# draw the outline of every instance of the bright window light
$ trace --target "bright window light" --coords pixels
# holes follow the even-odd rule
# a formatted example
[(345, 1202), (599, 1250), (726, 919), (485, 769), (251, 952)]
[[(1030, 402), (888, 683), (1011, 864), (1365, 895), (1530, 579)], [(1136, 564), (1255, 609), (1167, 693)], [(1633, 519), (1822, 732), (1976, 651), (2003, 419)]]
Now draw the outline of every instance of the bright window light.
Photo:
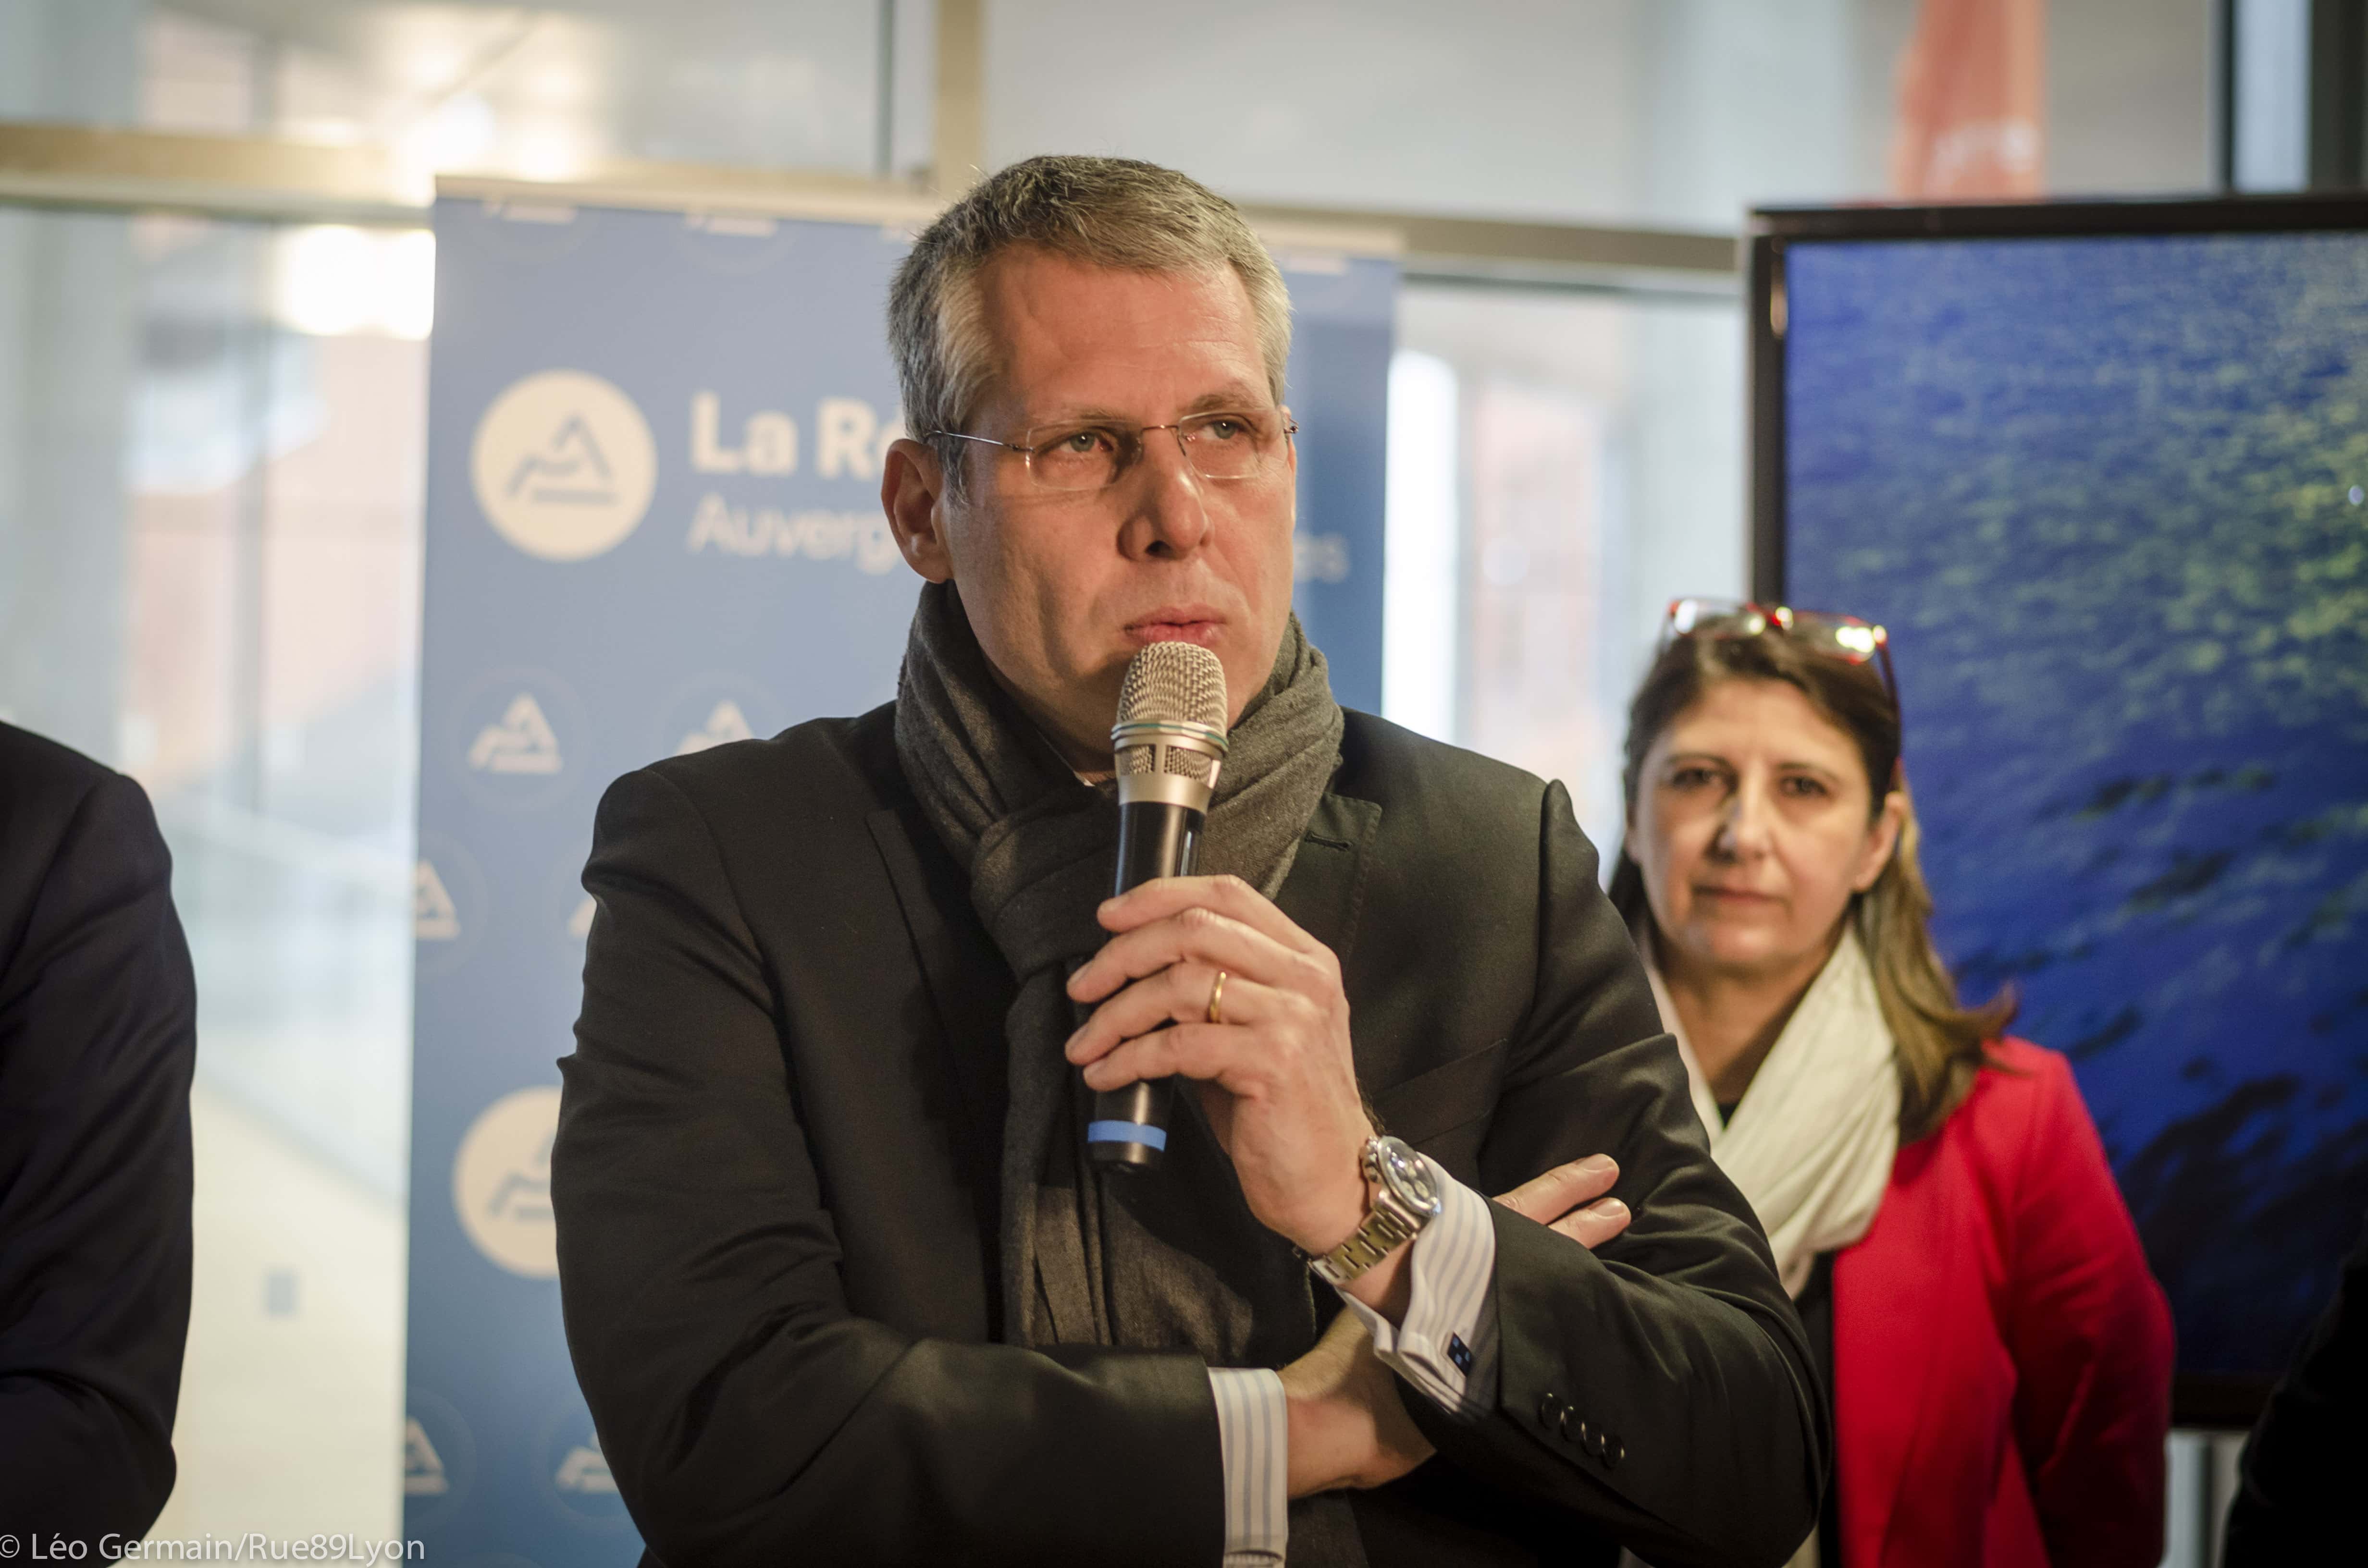
[(2241, 191), (2299, 190), (2308, 183), (2312, 7), (2307, 0), (2237, 0), (2231, 20), (2234, 33), (2236, 122), (2232, 128), (2234, 184)]
[(436, 169), (468, 167), (483, 160), (494, 147), (497, 127), (495, 112), (485, 99), (474, 94), (463, 94), (444, 103), (416, 123), (403, 139), (404, 151)]
[(427, 337), (433, 318), (434, 239), (426, 230), (382, 231), (332, 225), (288, 230), (279, 239), (274, 283), (274, 315), (281, 324), (310, 335), (338, 336), (363, 334), (416, 340)]
[(545, 127), (528, 131), (518, 137), (506, 163), (522, 178), (543, 181), (564, 181), (583, 178), (588, 168), (583, 140), (564, 127)]
[(472, 93), (450, 99), (402, 129), (395, 137), (394, 164), (400, 184), (423, 199), (433, 195), (436, 172), (475, 167), (484, 162), (494, 148), (498, 126), (494, 109), (484, 98)]
[(434, 316), (435, 239), (431, 231), (421, 229), (397, 233), (389, 238), (385, 255), (384, 290), (379, 320), (390, 335), (409, 340), (425, 340), (429, 335)]
[(324, 336), (345, 335), (359, 329), (372, 315), (379, 268), (373, 237), (356, 228), (342, 226), (308, 226), (287, 233), (280, 241), (276, 284), (275, 312), (281, 323), (303, 334)]

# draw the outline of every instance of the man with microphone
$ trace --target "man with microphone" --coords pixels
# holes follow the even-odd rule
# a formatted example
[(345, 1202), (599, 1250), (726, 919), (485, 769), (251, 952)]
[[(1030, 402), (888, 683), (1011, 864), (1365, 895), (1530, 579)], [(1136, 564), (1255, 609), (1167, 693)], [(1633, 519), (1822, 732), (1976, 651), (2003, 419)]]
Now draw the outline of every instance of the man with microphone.
[[(1232, 207), (1177, 173), (1118, 159), (1037, 158), (990, 177), (929, 227), (897, 276), (889, 312), (909, 430), (887, 459), (882, 504), (922, 589), (894, 704), (663, 763), (619, 780), (603, 801), (585, 883), (598, 900), (552, 1172), (567, 1335), (608, 1460), (655, 1559), (666, 1563), (1608, 1563), (1624, 1544), (1657, 1564), (1782, 1562), (1814, 1523), (1827, 1441), (1806, 1346), (1748, 1206), (1713, 1165), (1679, 1062), (1561, 787), (1342, 710), (1291, 610), (1295, 457), (1283, 392), (1289, 305), (1274, 266)], [(1111, 897), (1122, 795), (1170, 765), (1206, 783), (1184, 803), (1198, 865)], [(1174, 755), (1114, 729), (1131, 667), (1158, 730), (1206, 734)]]

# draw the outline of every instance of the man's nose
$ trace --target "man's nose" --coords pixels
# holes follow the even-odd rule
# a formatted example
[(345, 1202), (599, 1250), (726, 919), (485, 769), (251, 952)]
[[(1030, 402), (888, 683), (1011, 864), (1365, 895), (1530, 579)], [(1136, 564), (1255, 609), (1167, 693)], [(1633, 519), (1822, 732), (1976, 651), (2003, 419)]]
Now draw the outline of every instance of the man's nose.
[(1206, 542), (1212, 528), (1204, 503), (1204, 481), (1187, 462), (1183, 448), (1174, 430), (1157, 429), (1144, 432), (1142, 456), (1133, 479), (1131, 512), (1121, 529), (1121, 547), (1127, 555), (1170, 560), (1186, 558)]

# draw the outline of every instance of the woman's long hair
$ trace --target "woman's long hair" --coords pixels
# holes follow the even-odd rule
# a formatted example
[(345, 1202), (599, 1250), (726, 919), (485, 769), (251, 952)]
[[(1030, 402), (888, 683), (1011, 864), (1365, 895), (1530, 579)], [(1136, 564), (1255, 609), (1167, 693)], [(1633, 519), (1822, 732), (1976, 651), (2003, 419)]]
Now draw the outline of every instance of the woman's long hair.
[[(1648, 674), (1631, 706), (1622, 788), (1630, 819), (1634, 820), (1644, 761), (1663, 732), (1721, 679), (1755, 679), (1789, 683), (1854, 741), (1865, 767), (1874, 812), (1881, 812), (1887, 780), (1907, 805), (1895, 852), (1872, 889), (1853, 896), (1848, 913), (1868, 957), (1881, 1009), (1895, 1039), (1901, 1087), (1900, 1137), (1907, 1144), (1935, 1131), (1970, 1091), (1977, 1071), (1988, 1062), (1986, 1043), (2000, 1036), (2018, 1010), (2010, 986), (1975, 1008), (1961, 1006), (1954, 981), (1931, 942), (1929, 924), (1933, 903), (1918, 858), (1920, 831), (1899, 765), (1902, 732), (1896, 708), (1872, 665), (1857, 665), (1807, 650), (1784, 633), (1740, 639), (1679, 638), (1673, 641)], [(1610, 899), (1634, 932), (1649, 932), (1653, 923), (1641, 869), (1623, 844), (1610, 889)]]

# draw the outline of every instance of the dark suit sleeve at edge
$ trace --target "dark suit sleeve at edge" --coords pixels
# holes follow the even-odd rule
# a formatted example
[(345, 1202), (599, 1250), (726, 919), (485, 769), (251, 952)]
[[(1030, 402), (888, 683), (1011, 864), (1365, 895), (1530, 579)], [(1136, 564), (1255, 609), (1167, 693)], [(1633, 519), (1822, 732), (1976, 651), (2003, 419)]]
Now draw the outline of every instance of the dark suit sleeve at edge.
[(2308, 1334), (2243, 1447), (2239, 1487), (2227, 1515), (2223, 1562), (2226, 1568), (2268, 1568), (2324, 1560), (2328, 1543), (2355, 1538), (2359, 1528), (2356, 1500), (2360, 1479), (2368, 1472), (2368, 1431), (2361, 1418), (2361, 1392), (2368, 1387), (2368, 1232), (2343, 1263), (2337, 1291)]
[(19, 949), (0, 955), (0, 1530), (62, 1535), (95, 1546), (111, 1530), (137, 1540), (154, 1521), (174, 1486), (171, 1442), (190, 1302), (191, 1148), (187, 1096), (195, 1058), (195, 991), (188, 950), (170, 898), (170, 859), (142, 791), (131, 779), (106, 775), (83, 796), (40, 881)]
[[(1827, 1416), (1803, 1334), (1747, 1202), (1712, 1162), (1673, 1041), (1664, 1033), (1628, 935), (1596, 884), (1596, 855), (1576, 824), (1566, 793), (1555, 783), (1544, 794), (1539, 986), (1480, 1163), (1486, 1191), (1503, 1191), (1561, 1161), (1609, 1151), (1622, 1166), (1617, 1192), (1635, 1216), (1628, 1232), (1595, 1253), (1496, 1205), (1499, 1385), (1495, 1420), (1465, 1426), (1446, 1419), (1417, 1395), (1405, 1403), (1450, 1462), (1616, 1538), (1663, 1568), (1782, 1562), (1813, 1527), (1827, 1455)], [(1577, 1437), (1581, 1422), (1619, 1457), (1608, 1464)]]
[(1204, 1363), (1193, 1357), (1066, 1347), (1055, 1355), (910, 1336), (849, 1313), (838, 1271), (838, 1243), (799, 1119), (767, 967), (741, 915), (715, 840), (691, 800), (658, 772), (622, 778), (602, 801), (585, 885), (597, 896), (575, 1054), (561, 1062), (565, 1085), (552, 1171), (564, 1312), (573, 1360), (622, 1494), (652, 1551), (670, 1564), (1121, 1562), (1209, 1568), (1222, 1551), (1224, 1518), (1218, 1426)]

